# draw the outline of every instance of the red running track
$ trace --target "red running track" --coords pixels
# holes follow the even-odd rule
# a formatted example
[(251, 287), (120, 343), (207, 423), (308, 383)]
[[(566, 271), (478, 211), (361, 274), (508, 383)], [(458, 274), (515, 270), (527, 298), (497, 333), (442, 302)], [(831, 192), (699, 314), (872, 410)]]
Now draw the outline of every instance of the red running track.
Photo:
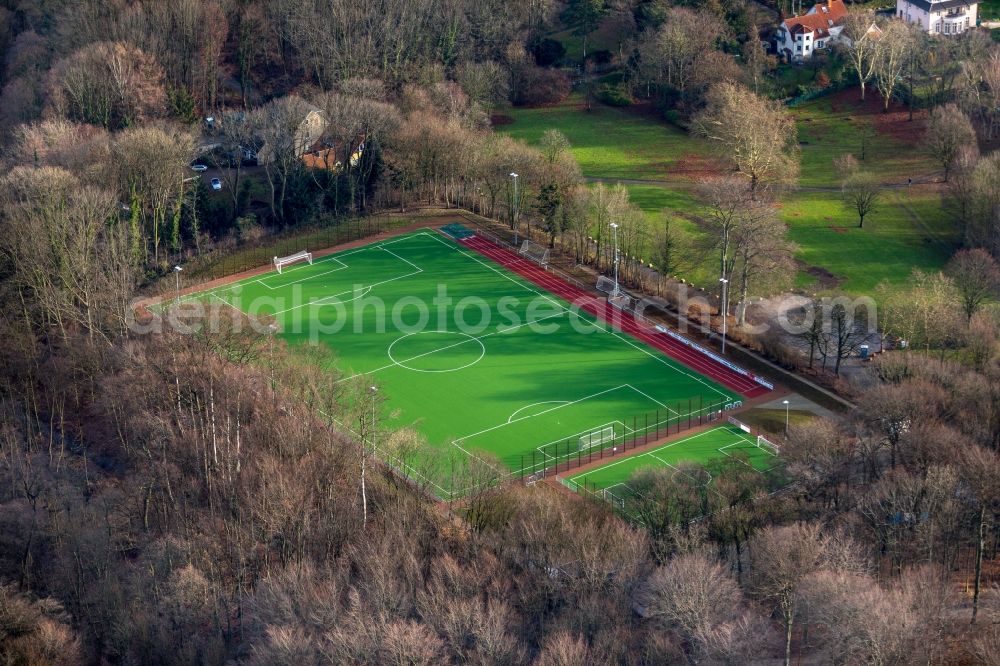
[(748, 398), (768, 393), (767, 389), (749, 378), (688, 347), (668, 336), (651, 331), (630, 314), (625, 313), (608, 304), (605, 299), (597, 297), (553, 275), (533, 262), (527, 261), (517, 254), (476, 236), (471, 236), (458, 242), (549, 291), (572, 303), (609, 324), (613, 327), (658, 350), (687, 367)]

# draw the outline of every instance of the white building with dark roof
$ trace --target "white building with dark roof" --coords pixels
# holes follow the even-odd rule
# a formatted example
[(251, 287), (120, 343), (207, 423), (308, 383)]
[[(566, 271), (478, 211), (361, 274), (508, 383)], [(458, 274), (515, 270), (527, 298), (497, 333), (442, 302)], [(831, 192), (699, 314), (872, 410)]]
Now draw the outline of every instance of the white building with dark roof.
[(820, 51), (828, 48), (841, 39), (840, 33), (843, 29), (843, 21), (847, 14), (847, 9), (843, 0), (825, 0), (812, 6), (806, 14), (784, 18), (778, 28), (775, 35), (776, 53), (789, 62), (798, 62), (811, 59), (815, 51)]
[(896, 7), (896, 17), (907, 22), (919, 24), (927, 33), (937, 35), (953, 35), (960, 34), (976, 26), (977, 20), (978, 0), (897, 0)]

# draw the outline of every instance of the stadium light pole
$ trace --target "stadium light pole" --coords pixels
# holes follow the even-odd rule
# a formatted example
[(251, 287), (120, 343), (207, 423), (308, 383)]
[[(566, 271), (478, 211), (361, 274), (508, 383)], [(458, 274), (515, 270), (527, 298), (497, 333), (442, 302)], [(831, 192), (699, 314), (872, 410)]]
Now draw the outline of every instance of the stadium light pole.
[(617, 232), (619, 227), (617, 223), (613, 222), (609, 224), (613, 231), (614, 245), (614, 287), (612, 297), (618, 297), (620, 292), (619, 285), (619, 263), (620, 259), (618, 241), (618, 236)]
[(786, 412), (785, 429), (785, 433), (787, 437), (789, 425), (789, 410), (790, 404), (789, 400), (785, 399), (782, 404), (784, 404)]
[[(363, 529), (367, 524), (367, 506), (366, 483), (366, 461), (367, 453), (365, 446), (364, 438), (362, 438), (362, 454), (361, 477), (361, 486), (363, 505)], [(368, 388), (371, 397), (372, 411), (372, 419), (370, 425), (370, 430), (373, 450), (375, 443), (376, 402), (377, 387), (373, 386)]]
[(180, 299), (180, 274), (183, 269), (180, 265), (175, 265), (173, 269), (175, 274), (176, 282), (176, 288), (175, 303), (179, 303)]
[(519, 244), (518, 206), (518, 179), (519, 175), (515, 172), (511, 172), (510, 176), (513, 182), (513, 197), (511, 209), (511, 218), (515, 233), (515, 247)]
[(726, 345), (728, 310), (726, 306), (727, 302), (727, 291), (728, 279), (724, 278), (720, 278), (720, 282), (722, 283), (722, 302), (720, 306), (720, 311), (722, 314), (722, 340), (721, 351), (725, 355)]
[(278, 329), (277, 322), (273, 322), (268, 325), (269, 343), (269, 348), (270, 380), (272, 393), (272, 398), (276, 400), (276, 393), (274, 357), (274, 337)]

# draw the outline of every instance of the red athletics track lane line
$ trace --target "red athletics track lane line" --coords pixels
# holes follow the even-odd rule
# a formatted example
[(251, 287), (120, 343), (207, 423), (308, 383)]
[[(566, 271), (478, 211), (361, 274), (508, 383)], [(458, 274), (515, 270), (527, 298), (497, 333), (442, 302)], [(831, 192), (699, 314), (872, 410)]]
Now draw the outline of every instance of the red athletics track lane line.
[(669, 356), (702, 374), (710, 377), (748, 397), (764, 394), (768, 391), (751, 380), (665, 336), (654, 335), (648, 332), (632, 317), (626, 317), (602, 300), (597, 299), (588, 293), (553, 276), (534, 264), (525, 261), (513, 253), (494, 246), (476, 238), (465, 244), (537, 284), (568, 300), (577, 302), (585, 310), (636, 338), (664, 352)]
[(623, 318), (621, 313), (599, 299), (549, 274), (535, 265), (524, 261), (518, 257), (510, 262), (512, 254), (488, 244), (474, 243), (470, 246), (488, 257), (568, 300), (577, 302), (582, 308), (636, 338), (658, 349), (702, 374), (710, 377), (748, 396), (766, 393), (754, 382), (705, 357), (668, 337), (654, 335), (643, 329), (633, 317)]
[(459, 242), (549, 291), (571, 302), (576, 303), (586, 311), (625, 333), (657, 349), (691, 369), (716, 381), (746, 397), (753, 397), (767, 393), (768, 389), (665, 335), (655, 335), (646, 330), (634, 317), (616, 310), (605, 301), (549, 273), (534, 263), (526, 261), (517, 254), (476, 237), (472, 237)]

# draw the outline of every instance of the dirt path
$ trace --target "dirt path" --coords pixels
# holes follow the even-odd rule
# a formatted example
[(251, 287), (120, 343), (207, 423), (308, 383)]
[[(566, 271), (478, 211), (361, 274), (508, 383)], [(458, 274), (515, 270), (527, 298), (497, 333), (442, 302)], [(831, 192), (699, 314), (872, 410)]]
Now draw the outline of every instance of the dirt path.
[[(628, 185), (645, 185), (663, 187), (677, 187), (683, 189), (689, 189), (696, 181), (685, 179), (640, 179), (585, 176), (584, 180), (589, 183), (621, 184)], [(842, 188), (837, 185), (825, 185), (817, 186), (796, 186), (793, 190), (803, 192), (839, 192)], [(920, 176), (913, 179), (912, 186), (938, 182), (939, 174), (934, 173)], [(886, 182), (880, 183), (880, 188), (884, 190), (896, 190), (911, 187), (906, 181), (900, 182)]]

